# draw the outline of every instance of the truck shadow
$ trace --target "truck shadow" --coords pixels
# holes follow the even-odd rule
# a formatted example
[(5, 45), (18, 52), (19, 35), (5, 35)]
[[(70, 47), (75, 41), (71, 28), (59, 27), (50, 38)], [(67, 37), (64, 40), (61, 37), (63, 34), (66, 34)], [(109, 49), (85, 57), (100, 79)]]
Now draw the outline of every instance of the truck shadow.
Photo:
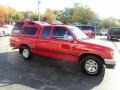
[(3, 83), (0, 86), (1, 87), (9, 86), (15, 84), (22, 85), (36, 89), (43, 90), (88, 90), (92, 89), (100, 84), (103, 80), (105, 73), (105, 69), (103, 69), (103, 72), (99, 75), (94, 77), (83, 74), (84, 73), (80, 71), (80, 69), (79, 65), (67, 61), (63, 61), (50, 58), (48, 58), (40, 56), (34, 56), (32, 60), (33, 61), (24, 61), (20, 56), (17, 51), (13, 52), (0, 53), (0, 83)]

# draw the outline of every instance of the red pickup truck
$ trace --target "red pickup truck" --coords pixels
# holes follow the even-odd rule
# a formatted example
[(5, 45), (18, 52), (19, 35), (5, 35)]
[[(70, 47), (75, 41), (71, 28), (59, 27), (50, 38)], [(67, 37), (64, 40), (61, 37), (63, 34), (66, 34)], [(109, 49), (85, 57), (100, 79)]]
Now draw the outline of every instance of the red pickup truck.
[[(114, 49), (107, 46), (105, 41), (104, 41), (89, 39), (87, 37), (83, 32), (76, 27), (72, 26), (64, 25), (52, 25), (40, 22), (32, 21), (18, 21), (15, 25), (12, 31), (12, 34), (10, 38), (10, 46), (14, 48), (15, 49), (19, 49), (19, 52), (23, 58), (23, 59), (28, 60), (30, 60), (33, 54), (37, 54), (49, 57), (61, 59), (59, 60), (67, 60), (73, 62), (79, 63), (81, 67), (82, 71), (83, 71), (87, 74), (92, 75), (97, 75), (102, 71), (103, 65), (109, 65), (114, 66), (116, 65), (116, 61), (114, 59)], [(108, 45), (112, 44), (110, 43), (112, 42), (107, 42)]]

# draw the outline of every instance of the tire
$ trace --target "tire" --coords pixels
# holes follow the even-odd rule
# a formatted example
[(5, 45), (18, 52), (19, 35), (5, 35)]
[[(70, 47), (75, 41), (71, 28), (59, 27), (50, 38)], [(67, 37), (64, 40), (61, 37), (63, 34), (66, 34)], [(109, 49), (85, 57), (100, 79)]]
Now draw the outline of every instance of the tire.
[(31, 60), (32, 56), (32, 54), (30, 48), (26, 46), (22, 46), (20, 50), (21, 50), (21, 53), (20, 53), (23, 59), (29, 61)]
[(103, 68), (103, 64), (100, 58), (96, 56), (86, 56), (82, 58), (81, 63), (81, 68), (84, 73), (90, 75), (95, 76), (101, 73)]
[(107, 39), (110, 40), (110, 36), (108, 36)]
[(5, 32), (3, 31), (2, 30), (2, 35), (0, 36), (4, 37), (5, 36)]
[(107, 38), (108, 40), (112, 40), (114, 39), (110, 36), (108, 36)]
[(112, 37), (110, 37), (110, 40), (114, 40), (114, 38)]

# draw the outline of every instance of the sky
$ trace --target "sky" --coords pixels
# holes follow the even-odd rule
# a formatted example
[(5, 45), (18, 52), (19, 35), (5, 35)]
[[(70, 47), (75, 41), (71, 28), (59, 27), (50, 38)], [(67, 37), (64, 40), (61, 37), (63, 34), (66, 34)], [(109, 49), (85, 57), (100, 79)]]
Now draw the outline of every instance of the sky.
[[(120, 0), (40, 0), (41, 2), (39, 8), (40, 8), (40, 12), (42, 13), (48, 8), (55, 10), (58, 9), (56, 10), (64, 9), (66, 7), (72, 7), (74, 3), (80, 3), (84, 5), (87, 5), (93, 10), (101, 17), (103, 18), (105, 17), (109, 17), (120, 18), (120, 11), (119, 13), (120, 5)], [(38, 10), (38, 0), (0, 0), (0, 5), (9, 6), (15, 8), (16, 10), (23, 11), (33, 11), (37, 12)]]

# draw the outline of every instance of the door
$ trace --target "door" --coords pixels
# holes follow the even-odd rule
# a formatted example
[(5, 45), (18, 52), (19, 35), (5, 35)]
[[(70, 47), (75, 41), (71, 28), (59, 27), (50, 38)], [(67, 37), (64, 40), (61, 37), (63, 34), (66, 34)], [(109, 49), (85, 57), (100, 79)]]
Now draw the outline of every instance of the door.
[(50, 27), (46, 26), (48, 27), (43, 27), (43, 29), (39, 39), (38, 38), (37, 47), (38, 51), (37, 49), (37, 54), (39, 54), (45, 56), (51, 57), (54, 58), (58, 58), (66, 60), (73, 61), (77, 60), (76, 56), (72, 54), (74, 54), (74, 52), (72, 52), (72, 49), (73, 41), (67, 39), (68, 37), (72, 37), (68, 30), (64, 27), (56, 27), (52, 28), (54, 27)]
[(60, 54), (68, 55), (72, 55), (73, 54), (72, 51), (72, 47), (71, 47), (73, 43), (73, 41), (69, 40), (68, 41), (68, 37), (72, 37), (73, 38), (69, 31), (68, 31), (66, 27), (63, 27), (59, 26), (61, 27), (57, 26), (59, 27), (54, 27), (52, 34), (52, 37), (51, 44), (52, 42), (51, 47), (53, 47), (53, 51)]
[(42, 28), (42, 32), (41, 32), (37, 42), (37, 48), (38, 50), (47, 51), (45, 50), (49, 51), (50, 49), (50, 45), (51, 43), (50, 38), (51, 28), (53, 27), (47, 26), (46, 26)]

